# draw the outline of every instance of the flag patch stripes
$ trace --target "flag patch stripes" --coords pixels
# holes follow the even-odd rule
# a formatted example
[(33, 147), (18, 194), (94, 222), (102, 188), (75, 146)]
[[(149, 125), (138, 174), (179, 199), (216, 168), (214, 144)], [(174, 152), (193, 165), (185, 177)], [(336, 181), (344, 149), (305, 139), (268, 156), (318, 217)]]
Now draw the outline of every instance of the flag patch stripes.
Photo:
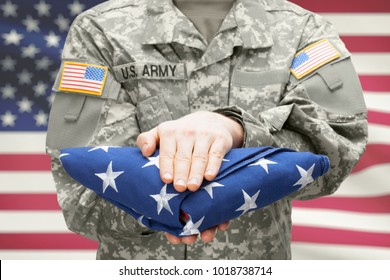
[(101, 96), (105, 81), (107, 74), (107, 67), (100, 66), (88, 64), (84, 64), (71, 62), (65, 62), (63, 68), (59, 89), (65, 91), (86, 93), (87, 94), (97, 95)]
[(336, 49), (326, 38), (315, 43), (310, 45), (302, 50), (296, 54), (291, 66), (290, 70), (297, 79), (300, 79), (305, 76), (329, 62), (339, 57), (340, 53)]

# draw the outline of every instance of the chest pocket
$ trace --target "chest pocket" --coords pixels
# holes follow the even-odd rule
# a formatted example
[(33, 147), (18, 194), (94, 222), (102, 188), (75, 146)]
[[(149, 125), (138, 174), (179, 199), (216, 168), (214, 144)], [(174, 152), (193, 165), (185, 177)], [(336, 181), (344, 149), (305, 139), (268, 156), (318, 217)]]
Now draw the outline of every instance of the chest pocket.
[(163, 122), (179, 118), (189, 113), (189, 108), (187, 92), (187, 78), (184, 63), (149, 63), (136, 62), (118, 66), (114, 68), (116, 77), (123, 85), (127, 91), (136, 107), (136, 113), (138, 122), (141, 132), (149, 130), (157, 126)]
[(262, 112), (276, 106), (279, 102), (283, 91), (288, 81), (289, 74), (288, 70), (274, 70), (262, 72), (251, 72), (237, 71), (237, 70), (232, 73), (229, 102), (230, 105), (236, 105), (249, 112), (254, 116), (256, 116)]

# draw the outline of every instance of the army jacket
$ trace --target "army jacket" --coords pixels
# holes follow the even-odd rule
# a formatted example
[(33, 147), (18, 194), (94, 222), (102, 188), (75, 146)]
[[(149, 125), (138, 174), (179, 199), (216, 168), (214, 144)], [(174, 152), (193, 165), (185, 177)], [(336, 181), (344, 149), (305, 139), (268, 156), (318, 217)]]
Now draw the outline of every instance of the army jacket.
[[(52, 170), (60, 204), (67, 224), (70, 230), (99, 242), (97, 259), (291, 259), (291, 200), (296, 199), (311, 199), (333, 193), (348, 175), (364, 151), (367, 139), (366, 109), (361, 87), (348, 52), (332, 25), (321, 17), (284, 0), (237, 0), (209, 45), (188, 19), (173, 5), (172, 0), (113, 0), (94, 7), (77, 17), (70, 29), (63, 52), (61, 69), (53, 88), (55, 99), (51, 112), (47, 140), (47, 152), (52, 156)], [(79, 146), (135, 146), (137, 135), (151, 129), (163, 122), (176, 119), (199, 110), (219, 112), (242, 123), (245, 131), (244, 147), (265, 146), (285, 147), (327, 155), (330, 159), (331, 169), (328, 174), (290, 196), (262, 209), (248, 213), (232, 221), (227, 232), (218, 232), (213, 242), (205, 244), (201, 240), (192, 245), (170, 245), (162, 233), (148, 230), (127, 214), (71, 179), (61, 167), (58, 157), (60, 148)], [(61, 80), (66, 63), (100, 66), (107, 70), (104, 84), (99, 94), (87, 94), (82, 90), (63, 90)], [(289, 71), (296, 53), (325, 39), (336, 49), (339, 56), (298, 79)]]

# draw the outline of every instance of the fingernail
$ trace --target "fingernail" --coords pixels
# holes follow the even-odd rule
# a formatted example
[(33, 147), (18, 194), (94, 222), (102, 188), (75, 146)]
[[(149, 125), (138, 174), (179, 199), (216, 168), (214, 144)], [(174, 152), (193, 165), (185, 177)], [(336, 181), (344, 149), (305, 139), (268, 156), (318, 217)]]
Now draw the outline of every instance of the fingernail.
[(196, 178), (191, 178), (189, 182), (189, 184), (194, 185), (198, 185), (198, 179)]
[(171, 173), (167, 172), (165, 172), (163, 176), (165, 178), (163, 179), (171, 180), (173, 177)]
[(186, 184), (184, 180), (183, 179), (179, 179), (175, 181), (177, 182), (175, 184), (179, 186), (186, 186)]
[(214, 173), (212, 169), (208, 169), (205, 174), (206, 175), (210, 175), (210, 176), (214, 174)]

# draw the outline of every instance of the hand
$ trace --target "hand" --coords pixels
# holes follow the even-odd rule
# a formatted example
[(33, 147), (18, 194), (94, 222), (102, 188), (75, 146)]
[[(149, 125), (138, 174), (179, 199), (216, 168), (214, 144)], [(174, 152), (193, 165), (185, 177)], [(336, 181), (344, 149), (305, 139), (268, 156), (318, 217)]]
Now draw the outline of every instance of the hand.
[(195, 192), (200, 186), (204, 178), (210, 181), (214, 179), (217, 175), (225, 155), (232, 147), (238, 147), (242, 146), (244, 130), (240, 124), (233, 120), (220, 114), (211, 112), (196, 112), (183, 117), (177, 120), (165, 122), (150, 130), (139, 135), (137, 139), (137, 144), (145, 157), (151, 156), (159, 145), (160, 150), (159, 159), (160, 175), (163, 182), (169, 184), (173, 182), (175, 188), (178, 192), (182, 192), (188, 189)]
[[(215, 235), (217, 229), (223, 231), (227, 230), (229, 226), (229, 222), (224, 223), (210, 229), (204, 231), (200, 234), (201, 238), (202, 241), (207, 242), (205, 243), (210, 242), (214, 239)], [(167, 240), (172, 244), (179, 244), (183, 242), (184, 243), (188, 245), (189, 245), (196, 242), (198, 236), (197, 235), (193, 235), (180, 238), (175, 236), (168, 233), (165, 233)]]

